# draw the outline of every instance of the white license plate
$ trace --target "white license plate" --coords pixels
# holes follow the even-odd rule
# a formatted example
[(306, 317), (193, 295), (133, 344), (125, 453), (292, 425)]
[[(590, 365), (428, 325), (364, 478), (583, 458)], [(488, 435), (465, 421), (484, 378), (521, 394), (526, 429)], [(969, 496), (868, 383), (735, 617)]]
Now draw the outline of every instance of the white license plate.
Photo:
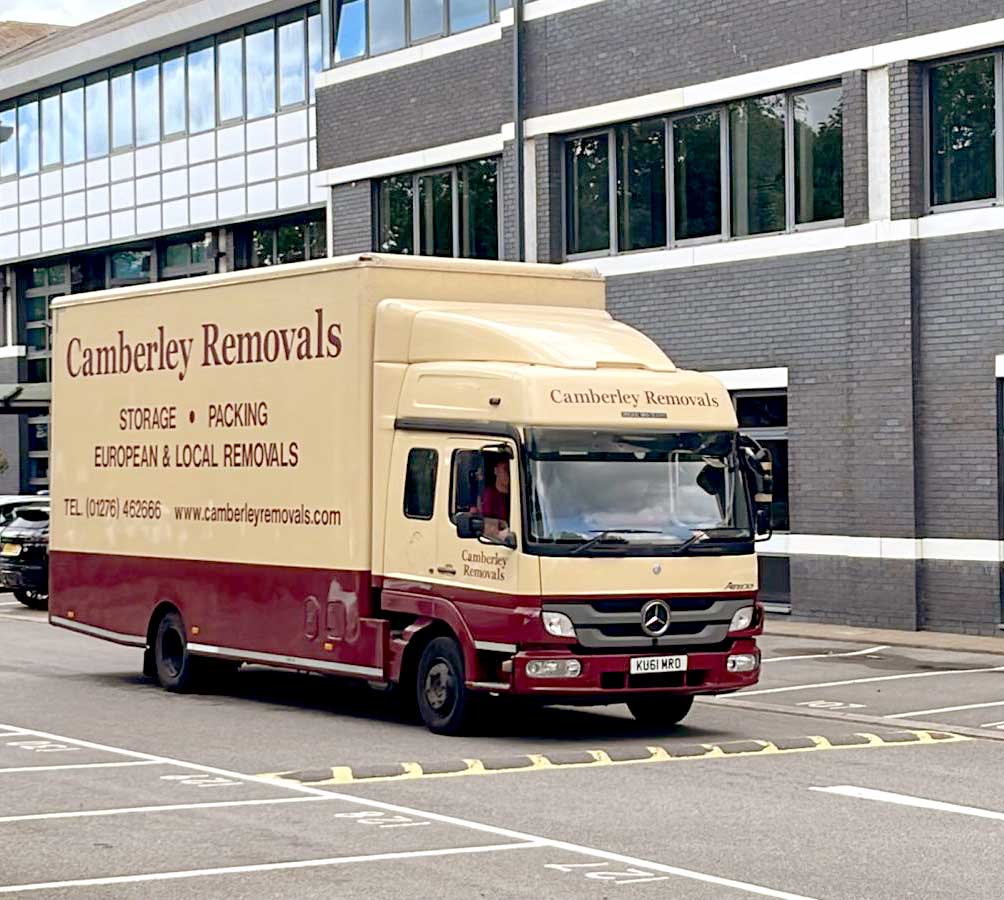
[(639, 657), (630, 659), (630, 675), (658, 674), (669, 672), (679, 672), (686, 671), (688, 667), (688, 658), (685, 654), (675, 656), (661, 656)]

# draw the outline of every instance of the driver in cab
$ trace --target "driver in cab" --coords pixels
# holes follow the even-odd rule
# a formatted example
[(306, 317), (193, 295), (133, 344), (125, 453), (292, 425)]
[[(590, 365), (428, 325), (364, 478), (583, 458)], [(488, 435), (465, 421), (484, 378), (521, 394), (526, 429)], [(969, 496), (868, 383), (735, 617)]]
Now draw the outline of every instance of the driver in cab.
[(503, 542), (509, 537), (510, 497), (510, 479), (509, 460), (504, 458), (496, 459), (489, 469), (489, 461), (486, 457), (485, 464), (486, 479), (485, 484), (478, 500), (477, 513), (484, 518), (484, 536), (493, 541)]

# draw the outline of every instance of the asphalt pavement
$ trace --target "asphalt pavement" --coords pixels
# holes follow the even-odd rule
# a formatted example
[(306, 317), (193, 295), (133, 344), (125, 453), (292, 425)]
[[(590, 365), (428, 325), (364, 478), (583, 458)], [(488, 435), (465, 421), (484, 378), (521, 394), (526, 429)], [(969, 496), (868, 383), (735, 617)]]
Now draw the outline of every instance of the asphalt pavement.
[(172, 696), (140, 675), (141, 653), (57, 629), (0, 596), (0, 894), (95, 898), (494, 897), (867, 898), (999, 898), (1004, 884), (1004, 655), (770, 634), (761, 640), (765, 661), (760, 685), (727, 698), (702, 699), (682, 725), (660, 730), (639, 728), (624, 707), (531, 710), (498, 703), (477, 734), (460, 738), (434, 736), (401, 713), (393, 697), (338, 680), (251, 667), (209, 693)]

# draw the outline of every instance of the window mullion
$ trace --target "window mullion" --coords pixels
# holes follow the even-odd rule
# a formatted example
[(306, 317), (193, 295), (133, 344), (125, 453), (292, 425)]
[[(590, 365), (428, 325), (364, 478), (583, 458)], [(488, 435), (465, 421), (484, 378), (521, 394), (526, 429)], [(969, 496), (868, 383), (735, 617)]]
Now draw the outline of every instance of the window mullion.
[(608, 198), (609, 248), (608, 253), (612, 255), (618, 253), (618, 217), (617, 194), (617, 152), (616, 131), (613, 127), (607, 130), (608, 147), (607, 151), (608, 169)]
[(995, 55), (995, 96), (994, 100), (995, 118), (995, 197), (997, 203), (1004, 202), (1004, 103), (1001, 98), (1004, 94), (1004, 55), (998, 51)]
[(419, 187), (420, 179), (416, 173), (411, 176), (412, 182), (412, 208), (413, 230), (413, 253), (416, 255), (421, 255), (420, 203), (419, 198)]
[(786, 231), (792, 231), (796, 228), (795, 165), (795, 150), (794, 105), (793, 94), (789, 93), (785, 95), (784, 110), (785, 119), (784, 126), (784, 167), (785, 171), (784, 176)]
[(731, 218), (731, 153), (730, 124), (727, 106), (723, 106), (719, 112), (720, 150), (721, 204), (721, 238), (726, 241), (732, 233)]
[(675, 158), (674, 125), (672, 119), (666, 119), (664, 143), (666, 198), (667, 207), (665, 211), (666, 221), (666, 246), (671, 247), (675, 245), (676, 241), (675, 229), (676, 225), (675, 202)]

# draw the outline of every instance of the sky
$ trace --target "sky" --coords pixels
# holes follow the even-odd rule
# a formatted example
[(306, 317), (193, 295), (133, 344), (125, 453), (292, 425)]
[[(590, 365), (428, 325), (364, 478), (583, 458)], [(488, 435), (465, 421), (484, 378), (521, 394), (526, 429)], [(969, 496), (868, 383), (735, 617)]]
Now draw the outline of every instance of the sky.
[(109, 14), (125, 7), (133, 5), (138, 0), (48, 0), (42, 4), (37, 0), (0, 0), (0, 20), (9, 20), (47, 23), (67, 26), (74, 25)]

